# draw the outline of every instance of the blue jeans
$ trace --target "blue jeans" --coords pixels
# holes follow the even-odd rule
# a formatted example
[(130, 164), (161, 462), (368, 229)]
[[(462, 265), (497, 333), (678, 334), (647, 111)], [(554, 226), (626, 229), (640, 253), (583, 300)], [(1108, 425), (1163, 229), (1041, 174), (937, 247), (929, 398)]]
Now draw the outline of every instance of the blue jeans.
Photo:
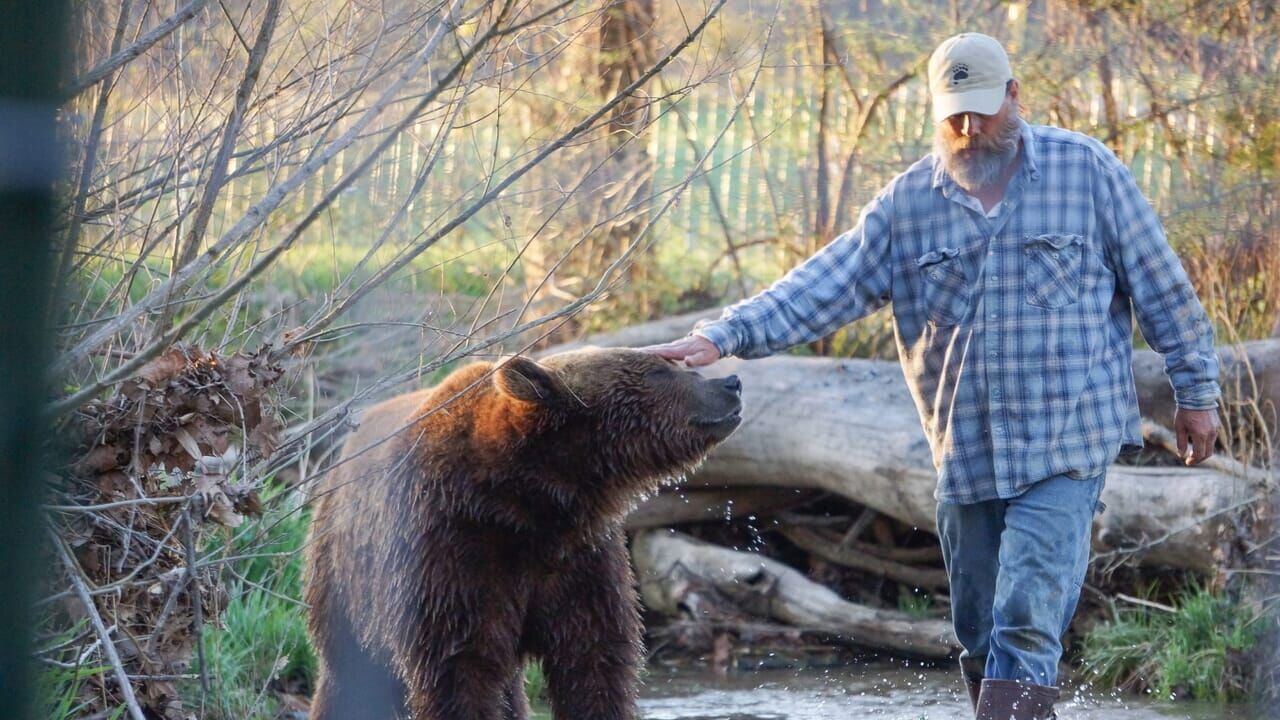
[(1099, 500), (1106, 473), (1090, 479), (1076, 479), (1060, 474), (1034, 484), (1017, 497), (966, 504), (938, 503), (937, 520), (942, 551), (950, 582), (953, 624), (962, 649), (959, 662), (967, 675), (1026, 681), (1054, 687), (1062, 649), (1061, 640), (1075, 611), (1088, 564), (1093, 516), (1105, 508)]

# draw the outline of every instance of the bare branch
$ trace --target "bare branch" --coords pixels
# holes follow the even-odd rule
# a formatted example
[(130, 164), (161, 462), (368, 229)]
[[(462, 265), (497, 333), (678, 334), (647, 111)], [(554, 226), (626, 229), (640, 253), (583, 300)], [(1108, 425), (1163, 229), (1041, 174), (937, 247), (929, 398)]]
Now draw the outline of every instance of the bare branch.
[[(209, 223), (217, 197), (227, 179), (227, 167), (242, 125), (251, 94), (256, 83), (274, 31), (280, 8), (280, 0), (269, 0), (264, 17), (248, 60), (245, 72), (236, 94), (233, 107), (227, 118), (219, 148), (194, 211), (192, 222), (185, 239), (178, 251), (174, 268), (181, 268), (191, 261)], [(155, 332), (162, 333), (168, 327), (173, 313), (172, 309), (166, 309), (157, 323)]]
[[(282, 200), (313, 175), (339, 152), (349, 146), (370, 123), (384, 111), (400, 91), (433, 55), (447, 31), (454, 28), (453, 16), (463, 0), (454, 0), (447, 14), (439, 20), (432, 35), (413, 61), (345, 133), (306, 161), (293, 175), (273, 187), (241, 217), (239, 221), (201, 255), (183, 267), (161, 285), (121, 312), (116, 319), (95, 331), (71, 348), (54, 364), (53, 374), (59, 373), (85, 358), (92, 349), (111, 339), (122, 329), (142, 315), (152, 310), (179, 289), (184, 288), (201, 272), (259, 228)], [(446, 78), (436, 83), (428, 97), (433, 99), (473, 56), (484, 43), (477, 43), (463, 60), (455, 64)], [(110, 383), (99, 383), (97, 389)], [(490, 33), (484, 40), (492, 39)]]
[(68, 96), (76, 95), (134, 59), (196, 15), (209, 0), (194, 0), (164, 20), (129, 46), (115, 53), (86, 73), (68, 83), (65, 90)]

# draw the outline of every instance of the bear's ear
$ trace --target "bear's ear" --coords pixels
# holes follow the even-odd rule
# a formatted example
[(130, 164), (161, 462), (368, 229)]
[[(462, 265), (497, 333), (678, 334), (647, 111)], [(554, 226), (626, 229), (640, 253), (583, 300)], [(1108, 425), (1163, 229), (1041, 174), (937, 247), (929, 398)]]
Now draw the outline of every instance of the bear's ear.
[(495, 376), (495, 383), (500, 391), (514, 398), (548, 407), (563, 407), (570, 395), (570, 391), (553, 371), (523, 357), (514, 356), (499, 368)]

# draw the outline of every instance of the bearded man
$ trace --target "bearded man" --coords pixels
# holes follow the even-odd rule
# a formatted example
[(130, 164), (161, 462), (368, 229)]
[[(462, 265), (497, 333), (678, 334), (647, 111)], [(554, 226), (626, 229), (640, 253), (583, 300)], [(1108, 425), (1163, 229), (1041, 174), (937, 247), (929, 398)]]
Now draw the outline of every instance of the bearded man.
[(1132, 371), (1132, 311), (1148, 344), (1163, 356), (1177, 405), (1174, 428), (1188, 465), (1211, 456), (1217, 432), (1218, 368), (1211, 325), (1157, 218), (1127, 169), (1101, 142), (1077, 132), (1025, 123), (1019, 116), (1019, 89), (1003, 47), (987, 35), (966, 33), (945, 40), (929, 59), (928, 78), (936, 124), (934, 151), (897, 176), (864, 208), (856, 225), (760, 294), (728, 307), (717, 320), (697, 323), (688, 337), (646, 350), (698, 367), (728, 355), (754, 359), (814, 340), (891, 302), (898, 354), (937, 467), (937, 526), (950, 583), (953, 625), (962, 649), (959, 662), (978, 719), (1054, 718), (1061, 640), (1075, 611), (1089, 559), (1091, 528), (1108, 467), (1118, 455), (1143, 447)]

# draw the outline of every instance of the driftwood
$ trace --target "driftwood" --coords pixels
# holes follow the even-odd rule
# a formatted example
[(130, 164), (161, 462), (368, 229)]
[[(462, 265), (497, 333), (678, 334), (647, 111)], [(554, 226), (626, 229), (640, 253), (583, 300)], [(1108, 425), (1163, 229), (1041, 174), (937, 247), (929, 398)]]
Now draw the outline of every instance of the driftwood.
[[(820, 488), (848, 498), (911, 525), (935, 533), (936, 476), (918, 418), (898, 368), (892, 363), (863, 360), (831, 360), (782, 356), (752, 361), (726, 360), (712, 368), (712, 373), (737, 373), (742, 379), (744, 390), (744, 422), (737, 432), (713, 453), (690, 481), (697, 484)], [(1095, 523), (1095, 549), (1100, 552), (1139, 547), (1142, 562), (1203, 571), (1214, 568), (1213, 539), (1224, 526), (1227, 511), (1244, 503), (1257, 492), (1256, 482), (1209, 469), (1174, 467), (1111, 466), (1102, 498), (1108, 507)]]
[[(897, 548), (882, 516), (934, 533), (936, 475), (916, 410), (896, 362), (779, 356), (751, 361), (729, 358), (701, 371), (713, 376), (737, 374), (743, 381), (744, 423), (680, 488), (646, 500), (628, 518), (633, 554), (646, 607), (703, 627), (742, 625), (746, 616), (909, 655), (942, 658), (958, 649), (947, 621), (921, 620), (851, 602), (789, 566), (760, 554), (737, 552), (661, 528), (687, 523), (724, 522), (751, 516), (810, 556), (919, 589), (946, 589), (947, 581), (937, 547)], [(1255, 501), (1274, 484), (1261, 470), (1219, 455), (1196, 468), (1111, 466), (1101, 500), (1108, 506), (1093, 525), (1095, 561), (1108, 566), (1131, 558), (1142, 564), (1213, 573), (1222, 562), (1218, 550), (1235, 540), (1232, 512)], [(1238, 407), (1255, 397), (1254, 411), (1275, 433), (1274, 410), (1280, 403), (1280, 342), (1279, 338), (1220, 351), (1225, 401)], [(1158, 354), (1138, 350), (1133, 364), (1147, 444), (1174, 451), (1172, 394)], [(546, 349), (544, 355), (586, 345), (640, 347), (684, 336), (696, 321), (719, 313), (706, 310)], [(815, 498), (815, 492), (838, 496), (864, 509), (839, 517), (794, 511)]]
[(934, 589), (947, 589), (949, 584), (945, 569), (917, 567), (875, 555), (862, 543), (842, 546), (838, 537), (832, 538), (817, 529), (801, 526), (784, 526), (779, 530), (787, 540), (809, 553), (830, 562), (883, 576), (915, 588)]
[(894, 650), (903, 654), (939, 659), (949, 657), (958, 647), (949, 622), (933, 619), (914, 619), (900, 612), (877, 609), (846, 601), (831, 590), (806, 578), (801, 572), (761, 555), (728, 550), (670, 531), (654, 530), (638, 532), (631, 547), (646, 608), (674, 616), (699, 615), (699, 608), (705, 601), (698, 595), (709, 590), (723, 595), (762, 618), (777, 620), (802, 629), (832, 635), (852, 643)]
[[(1269, 424), (1275, 452), (1280, 455), (1280, 324), (1274, 338), (1219, 346), (1220, 382), (1227, 400), (1245, 402), (1256, 399), (1262, 419)], [(590, 345), (605, 347), (639, 347), (670, 341), (686, 335), (697, 321), (719, 317), (720, 308), (691, 312), (624, 328), (608, 333), (593, 334), (577, 341), (548, 348), (538, 354), (545, 355)], [(1141, 414), (1163, 427), (1171, 428), (1176, 407), (1164, 366), (1163, 356), (1151, 350), (1135, 350), (1133, 361), (1133, 372)]]
[[(929, 449), (897, 363), (876, 360), (805, 358), (786, 355), (750, 361), (727, 358), (703, 370), (712, 375), (739, 374), (744, 385), (744, 422), (690, 479), (691, 486), (809, 488), (838, 494), (910, 525), (935, 532), (935, 474)], [(1131, 552), (1140, 562), (1206, 572), (1214, 569), (1216, 538), (1229, 531), (1228, 513), (1256, 499), (1264, 482), (1261, 471), (1250, 470), (1248, 478), (1206, 467), (1139, 467), (1115, 465), (1110, 468), (1102, 498), (1108, 509), (1094, 523), (1095, 551), (1110, 556)], [(1260, 404), (1280, 405), (1280, 339), (1245, 343), (1244, 356), (1233, 350), (1222, 350), (1224, 386), (1230, 387), (1247, 356), (1258, 388), (1265, 393)], [(588, 344), (639, 346), (682, 336), (704, 311), (586, 339)], [(1162, 410), (1159, 402), (1172, 396), (1158, 356), (1150, 351), (1137, 351), (1134, 367), (1139, 388), (1148, 388), (1140, 403), (1144, 411), (1171, 423), (1172, 410)]]

